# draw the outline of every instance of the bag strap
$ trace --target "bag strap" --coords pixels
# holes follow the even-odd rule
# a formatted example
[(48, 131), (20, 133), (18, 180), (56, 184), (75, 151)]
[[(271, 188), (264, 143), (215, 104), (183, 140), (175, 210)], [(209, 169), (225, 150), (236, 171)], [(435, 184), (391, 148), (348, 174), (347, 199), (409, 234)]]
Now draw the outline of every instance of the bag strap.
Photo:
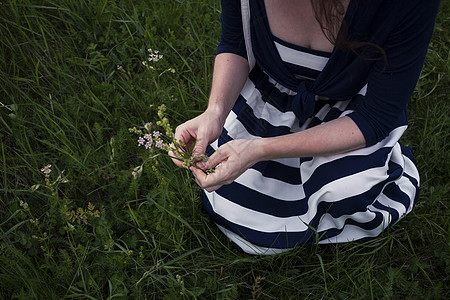
[(242, 20), (244, 37), (247, 55), (247, 57), (249, 65), (249, 70), (251, 71), (255, 64), (255, 60), (252, 49), (251, 37), (250, 24), (250, 11), (249, 0), (241, 0), (241, 8)]

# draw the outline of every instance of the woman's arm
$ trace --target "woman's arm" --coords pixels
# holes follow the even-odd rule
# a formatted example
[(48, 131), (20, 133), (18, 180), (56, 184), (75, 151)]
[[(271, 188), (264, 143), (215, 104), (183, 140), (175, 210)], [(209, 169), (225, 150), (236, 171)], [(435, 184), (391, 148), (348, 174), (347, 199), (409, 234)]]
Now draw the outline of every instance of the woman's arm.
[(339, 154), (358, 149), (364, 147), (366, 143), (363, 135), (358, 126), (347, 116), (341, 118), (335, 119), (322, 124), (303, 131), (287, 135), (270, 138), (255, 142), (261, 144), (261, 160), (268, 160), (278, 158), (300, 157), (323, 156)]
[[(219, 137), (226, 119), (242, 89), (248, 76), (248, 63), (246, 59), (241, 56), (230, 53), (221, 53), (216, 56), (213, 75), (211, 90), (208, 107), (201, 115), (182, 124), (176, 128), (175, 135), (175, 139), (189, 146), (194, 143), (193, 155), (197, 156), (205, 153), (207, 145)], [(176, 159), (172, 159), (177, 166), (182, 166), (182, 162)], [(175, 153), (171, 152), (170, 155), (175, 157)]]
[(365, 146), (365, 140), (363, 135), (359, 128), (349, 117), (345, 116), (322, 124), (300, 132), (276, 137), (255, 139), (251, 140), (233, 140), (223, 145), (210, 157), (206, 163), (200, 166), (205, 170), (217, 166), (215, 172), (207, 175), (203, 171), (193, 168), (190, 169), (194, 173), (197, 182), (200, 186), (208, 191), (213, 191), (221, 187), (222, 185), (231, 183), (246, 170), (259, 161), (281, 158), (319, 156), (323, 156), (337, 154), (361, 148)]
[(213, 111), (219, 118), (219, 122), (223, 125), (226, 118), (231, 110), (243, 87), (248, 76), (249, 68), (247, 60), (241, 56), (230, 53), (222, 53), (217, 55), (215, 60), (212, 84), (210, 96), (207, 110)]

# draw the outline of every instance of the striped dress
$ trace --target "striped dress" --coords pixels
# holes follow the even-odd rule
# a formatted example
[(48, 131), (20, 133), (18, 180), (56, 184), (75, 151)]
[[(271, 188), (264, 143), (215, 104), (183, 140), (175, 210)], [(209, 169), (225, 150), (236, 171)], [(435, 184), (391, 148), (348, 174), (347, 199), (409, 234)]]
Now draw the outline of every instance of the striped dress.
[[(287, 158), (259, 162), (246, 171), (232, 183), (210, 193), (204, 190), (204, 205), (207, 212), (223, 232), (239, 250), (253, 254), (276, 254), (298, 246), (316, 243), (338, 243), (369, 239), (378, 235), (388, 226), (395, 223), (412, 210), (418, 190), (419, 176), (409, 148), (402, 147), (397, 143), (407, 126), (400, 126), (391, 131), (385, 139), (372, 146), (338, 155), (322, 157), (311, 157)], [(292, 110), (292, 100), (296, 92), (286, 88), (269, 77), (257, 64), (252, 70), (225, 124), (221, 137), (208, 147), (207, 154), (211, 155), (219, 146), (233, 139), (252, 139), (284, 135), (301, 131), (327, 121), (347, 115), (353, 111), (361, 97), (345, 101), (334, 101), (317, 98), (315, 113), (301, 127)], [(296, 46), (274, 38), (274, 42), (283, 61), (298, 80), (314, 80), (327, 63), (330, 54)], [(364, 88), (359, 93), (366, 93)]]

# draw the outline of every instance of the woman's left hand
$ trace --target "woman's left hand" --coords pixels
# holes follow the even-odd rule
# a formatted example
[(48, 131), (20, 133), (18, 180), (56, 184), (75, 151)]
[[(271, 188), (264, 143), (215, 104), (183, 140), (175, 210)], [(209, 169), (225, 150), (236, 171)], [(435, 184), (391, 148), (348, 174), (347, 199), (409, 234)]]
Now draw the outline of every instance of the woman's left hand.
[[(209, 192), (215, 191), (224, 185), (231, 183), (245, 171), (260, 160), (261, 147), (256, 145), (259, 139), (248, 140), (244, 139), (236, 139), (228, 142), (219, 147), (214, 154), (209, 157), (207, 162), (198, 164), (199, 169), (192, 167), (190, 169), (194, 174), (197, 184)], [(211, 168), (215, 168), (214, 172), (207, 174), (203, 171)]]

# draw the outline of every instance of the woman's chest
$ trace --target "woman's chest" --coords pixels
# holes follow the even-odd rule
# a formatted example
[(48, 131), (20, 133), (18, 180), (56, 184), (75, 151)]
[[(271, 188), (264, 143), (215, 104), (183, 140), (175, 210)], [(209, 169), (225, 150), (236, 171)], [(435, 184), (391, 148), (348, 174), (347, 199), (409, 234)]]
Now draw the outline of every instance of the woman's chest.
[[(271, 33), (278, 38), (290, 43), (296, 45), (311, 49), (327, 52), (332, 52), (334, 46), (325, 35), (319, 22), (316, 17), (312, 4), (310, 0), (265, 0), (264, 3)], [(339, 27), (344, 15), (342, 15), (333, 21), (340, 23), (337, 26)], [(345, 0), (343, 4), (345, 10), (349, 1)], [(317, 6), (326, 11), (327, 7), (323, 6)], [(326, 25), (326, 20), (323, 20), (322, 25)]]

